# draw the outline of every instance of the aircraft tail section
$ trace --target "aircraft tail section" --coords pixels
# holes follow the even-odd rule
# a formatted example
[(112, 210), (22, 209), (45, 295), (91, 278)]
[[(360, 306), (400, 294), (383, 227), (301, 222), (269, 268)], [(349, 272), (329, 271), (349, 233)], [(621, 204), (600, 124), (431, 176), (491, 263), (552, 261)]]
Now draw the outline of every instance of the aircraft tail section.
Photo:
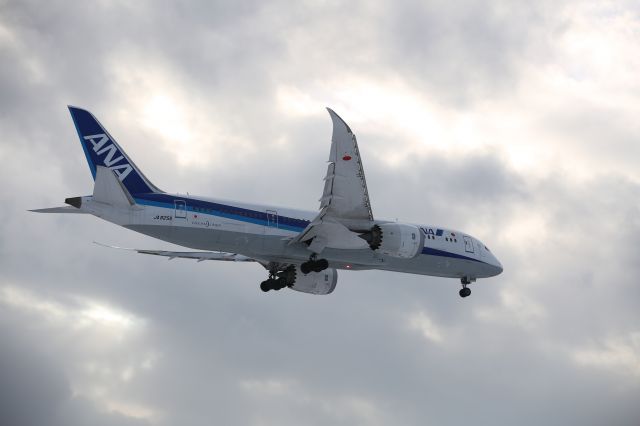
[(29, 210), (38, 213), (85, 213), (105, 215), (110, 212), (120, 211), (131, 208), (135, 205), (135, 201), (115, 171), (103, 166), (98, 165), (96, 168), (96, 175), (93, 192), (92, 196), (70, 197), (64, 200), (68, 206)]
[(124, 185), (119, 179), (116, 172), (104, 166), (97, 166), (97, 170), (93, 194), (93, 200), (98, 202), (115, 206), (128, 207), (134, 205), (135, 203), (131, 195)]
[(97, 180), (98, 168), (102, 166), (111, 170), (130, 194), (162, 192), (146, 178), (115, 140), (90, 112), (80, 108), (68, 106), (94, 180)]

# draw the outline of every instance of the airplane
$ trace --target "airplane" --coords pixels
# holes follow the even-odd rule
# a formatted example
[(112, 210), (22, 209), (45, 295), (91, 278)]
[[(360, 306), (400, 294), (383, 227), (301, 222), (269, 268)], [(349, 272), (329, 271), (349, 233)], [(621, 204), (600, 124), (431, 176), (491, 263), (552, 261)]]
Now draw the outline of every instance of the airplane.
[(94, 181), (93, 194), (66, 198), (66, 206), (32, 210), (39, 213), (72, 213), (89, 214), (134, 231), (197, 251), (179, 251), (128, 249), (139, 253), (174, 258), (244, 262), (257, 262), (267, 270), (269, 277), (259, 285), (263, 292), (287, 288), (309, 294), (326, 295), (333, 292), (337, 283), (337, 270), (382, 270), (459, 279), (462, 286), (458, 294), (464, 298), (472, 294), (468, 285), (480, 278), (492, 277), (502, 273), (503, 267), (494, 254), (479, 240), (466, 233), (444, 227), (374, 219), (368, 193), (362, 161), (356, 138), (350, 127), (332, 109), (327, 108), (333, 124), (333, 130), (328, 164), (319, 210), (315, 212), (196, 196), (166, 193), (151, 183), (99, 121), (86, 109), (68, 106)]

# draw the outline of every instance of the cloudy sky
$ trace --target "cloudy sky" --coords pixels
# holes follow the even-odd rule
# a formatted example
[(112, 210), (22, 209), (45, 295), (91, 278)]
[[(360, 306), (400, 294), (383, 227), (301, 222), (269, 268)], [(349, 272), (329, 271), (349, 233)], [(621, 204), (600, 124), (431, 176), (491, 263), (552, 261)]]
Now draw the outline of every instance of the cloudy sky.
[[(0, 419), (11, 425), (328, 425), (541, 425), (639, 425), (640, 421), (640, 78), (640, 8), (636, 1), (514, 2), (510, 1), (294, 2), (52, 2), (0, 0), (0, 200)], [(144, 248), (172, 247), (90, 217), (35, 215), (26, 209), (60, 205), (65, 197), (91, 194), (92, 182), (66, 104), (80, 105), (93, 111), (146, 174), (161, 189), (315, 210), (321, 191), (332, 126), (324, 106), (334, 107), (358, 135), (375, 216), (462, 229), (486, 242), (506, 267), (502, 276), (474, 283), (472, 297), (460, 300), (455, 280), (379, 272), (341, 272), (336, 292), (324, 298), (288, 291), (262, 293), (257, 286), (266, 274), (258, 265), (199, 263), (115, 252), (93, 245), (92, 241)]]

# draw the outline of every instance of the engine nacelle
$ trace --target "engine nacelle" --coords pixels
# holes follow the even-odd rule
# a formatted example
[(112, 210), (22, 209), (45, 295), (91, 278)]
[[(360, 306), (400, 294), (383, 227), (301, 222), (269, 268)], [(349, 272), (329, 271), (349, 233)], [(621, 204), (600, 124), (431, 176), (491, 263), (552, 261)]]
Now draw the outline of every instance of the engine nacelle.
[(417, 226), (406, 224), (392, 223), (375, 225), (371, 232), (372, 238), (370, 242), (370, 247), (374, 250), (379, 250), (380, 253), (398, 258), (412, 258), (420, 254), (424, 245), (424, 235)]
[(326, 295), (332, 293), (336, 286), (337, 282), (337, 272), (333, 267), (320, 272), (311, 272), (305, 275), (301, 271), (299, 265), (296, 265), (295, 272), (295, 279), (294, 284), (290, 286), (291, 289), (306, 293), (318, 295)]

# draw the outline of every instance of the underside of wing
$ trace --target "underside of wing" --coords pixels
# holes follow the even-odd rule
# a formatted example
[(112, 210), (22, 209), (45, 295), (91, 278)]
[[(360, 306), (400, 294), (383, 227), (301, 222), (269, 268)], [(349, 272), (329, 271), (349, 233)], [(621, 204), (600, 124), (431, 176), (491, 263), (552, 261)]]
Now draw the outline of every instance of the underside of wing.
[(202, 251), (190, 251), (186, 252), (180, 251), (151, 250), (143, 249), (127, 248), (103, 244), (97, 242), (95, 243), (101, 246), (116, 249), (134, 251), (138, 253), (145, 254), (167, 257), (170, 260), (176, 258), (180, 258), (193, 259), (199, 262), (207, 260), (229, 261), (236, 262), (257, 262), (257, 260), (239, 254), (222, 252)]

